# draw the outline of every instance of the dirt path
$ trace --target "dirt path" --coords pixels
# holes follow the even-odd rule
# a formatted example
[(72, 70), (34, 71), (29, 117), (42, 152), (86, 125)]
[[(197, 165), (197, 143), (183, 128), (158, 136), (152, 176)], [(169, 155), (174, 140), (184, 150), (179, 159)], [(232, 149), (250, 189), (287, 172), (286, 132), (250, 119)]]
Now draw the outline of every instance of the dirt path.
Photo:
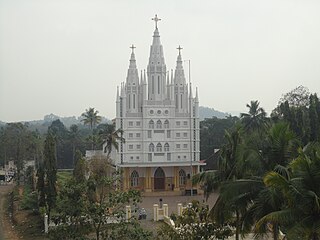
[(14, 186), (12, 185), (0, 185), (0, 240), (15, 240), (19, 239), (18, 235), (15, 233), (13, 228), (11, 222), (5, 212), (6, 206), (4, 206), (5, 202), (5, 198), (8, 193), (12, 190)]

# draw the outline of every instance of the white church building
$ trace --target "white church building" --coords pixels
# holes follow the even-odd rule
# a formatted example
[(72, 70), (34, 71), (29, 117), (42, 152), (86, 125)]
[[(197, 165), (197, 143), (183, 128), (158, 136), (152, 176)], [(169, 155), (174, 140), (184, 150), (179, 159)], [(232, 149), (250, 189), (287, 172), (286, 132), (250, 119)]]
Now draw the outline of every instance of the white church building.
[[(133, 45), (126, 80), (117, 88), (115, 129), (122, 129), (124, 141), (119, 143), (119, 151), (111, 155), (115, 158), (115, 165), (123, 172), (123, 190), (138, 189), (146, 193), (160, 191), (183, 193), (191, 191), (191, 177), (200, 171), (200, 166), (206, 164), (200, 162), (199, 107), (198, 90), (193, 96), (191, 84), (186, 81), (181, 53), (181, 49), (179, 45), (175, 70), (168, 71), (165, 62), (164, 53), (157, 24), (160, 19), (156, 16), (152, 19), (156, 23), (148, 62), (147, 70), (141, 71), (140, 78), (137, 67)], [(194, 191), (197, 186), (193, 186)]]

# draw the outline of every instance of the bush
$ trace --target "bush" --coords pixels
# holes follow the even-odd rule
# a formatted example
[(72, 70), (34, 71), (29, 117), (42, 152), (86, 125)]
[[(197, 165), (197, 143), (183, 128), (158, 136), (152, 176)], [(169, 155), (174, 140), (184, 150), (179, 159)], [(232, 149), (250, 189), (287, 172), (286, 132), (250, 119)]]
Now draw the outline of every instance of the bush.
[(38, 196), (36, 192), (31, 192), (30, 187), (26, 186), (25, 186), (22, 198), (20, 205), (20, 208), (23, 210), (34, 210), (38, 209)]

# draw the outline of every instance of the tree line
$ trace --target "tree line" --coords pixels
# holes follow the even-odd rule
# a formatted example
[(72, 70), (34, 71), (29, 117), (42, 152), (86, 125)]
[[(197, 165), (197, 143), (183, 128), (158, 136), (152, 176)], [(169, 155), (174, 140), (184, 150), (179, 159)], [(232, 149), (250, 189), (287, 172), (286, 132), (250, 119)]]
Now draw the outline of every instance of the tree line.
[(75, 150), (81, 151), (84, 155), (86, 150), (95, 149), (101, 149), (103, 143), (107, 138), (108, 134), (112, 133), (115, 129), (114, 124), (100, 123), (102, 118), (98, 115), (98, 111), (93, 108), (88, 108), (82, 115), (82, 124), (73, 124), (68, 128), (58, 119), (53, 120), (50, 124), (44, 123), (42, 124), (47, 125), (47, 131), (43, 132), (42, 129), (43, 125), (39, 127), (40, 130), (34, 128), (35, 126), (25, 123), (18, 122), (14, 123), (8, 123), (0, 128), (0, 166), (9, 162), (7, 161), (14, 160), (19, 174), (22, 168), (26, 160), (35, 160), (37, 167), (43, 156), (44, 145), (46, 137), (49, 132), (53, 135), (56, 144), (57, 168), (70, 169), (74, 167)]
[[(209, 239), (216, 234), (224, 233), (226, 237), (230, 235), (230, 228), (235, 235), (237, 240), (249, 233), (254, 233), (256, 237), (268, 236), (275, 240), (282, 239), (307, 239), (313, 240), (320, 239), (320, 144), (320, 131), (319, 127), (320, 103), (316, 94), (310, 94), (306, 88), (300, 86), (283, 96), (269, 118), (258, 101), (251, 101), (247, 106), (249, 112), (241, 114), (239, 120), (230, 128), (225, 131), (223, 144), (217, 153), (215, 169), (206, 171), (193, 176), (193, 183), (202, 185), (206, 199), (213, 193), (218, 193), (218, 198), (213, 208), (207, 211), (205, 223), (211, 223), (215, 228), (200, 228), (206, 224), (198, 224), (196, 230), (190, 238), (178, 236), (175, 232), (171, 232), (171, 239), (196, 239), (197, 234), (202, 233), (202, 239)], [(193, 215), (193, 222), (203, 223), (199, 216)], [(181, 225), (184, 221), (180, 219), (177, 223)], [(217, 233), (212, 230), (223, 229)]]

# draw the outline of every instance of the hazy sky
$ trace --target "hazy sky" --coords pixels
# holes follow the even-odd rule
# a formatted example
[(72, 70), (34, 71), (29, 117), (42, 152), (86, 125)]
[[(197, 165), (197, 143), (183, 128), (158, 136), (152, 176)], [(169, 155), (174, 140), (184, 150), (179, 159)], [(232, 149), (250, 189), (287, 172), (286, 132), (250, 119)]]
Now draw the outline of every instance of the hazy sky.
[[(136, 44), (136, 57), (139, 70), (146, 68), (155, 24), (151, 19), (156, 13), (163, 20), (159, 22), (159, 29), (164, 50), (167, 69), (174, 69), (177, 55), (176, 47), (180, 44), (183, 48), (181, 56), (185, 59), (191, 59), (191, 76), (193, 85), (199, 88), (200, 105), (207, 106), (223, 111), (247, 111), (245, 105), (252, 100), (258, 100), (268, 113), (276, 106), (281, 95), (300, 85), (308, 87), (311, 92), (320, 92), (320, 0), (302, 0), (192, 0), (113, 0), (0, 0), (0, 121), (13, 121), (42, 119), (45, 114), (53, 113), (62, 116), (78, 116), (88, 107), (95, 107), (103, 115), (112, 119), (115, 115), (115, 106), (116, 86), (125, 81), (130, 55), (129, 45)], [(185, 71), (188, 72), (187, 62), (184, 63)]]

